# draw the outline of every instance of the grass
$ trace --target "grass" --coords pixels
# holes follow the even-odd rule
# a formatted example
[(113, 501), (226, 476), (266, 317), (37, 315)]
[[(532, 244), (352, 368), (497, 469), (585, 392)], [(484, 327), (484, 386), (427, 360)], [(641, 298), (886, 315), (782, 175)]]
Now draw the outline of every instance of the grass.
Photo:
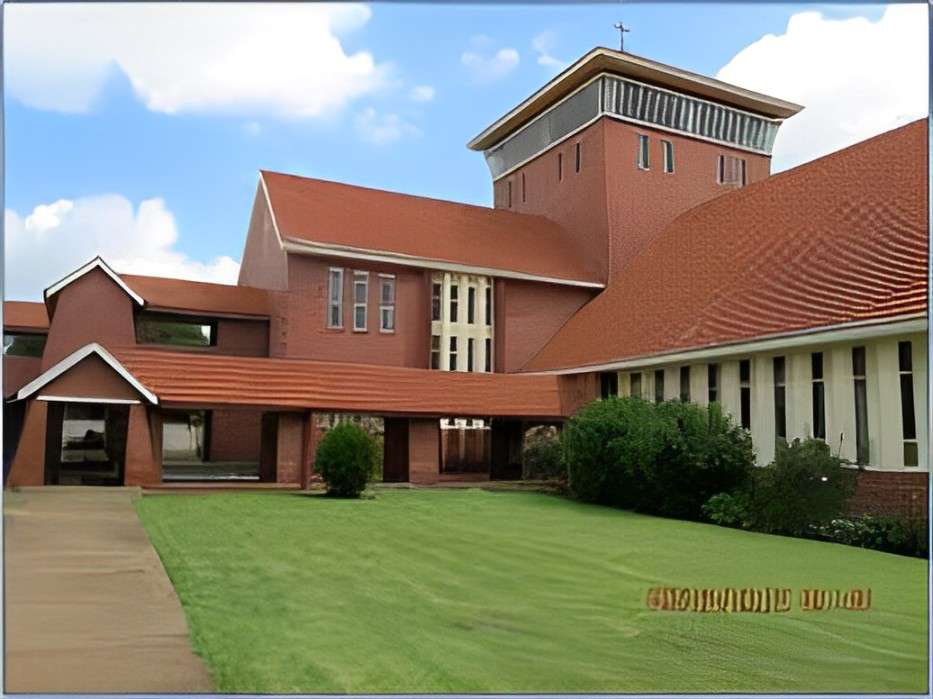
[[(927, 643), (926, 561), (838, 545), (744, 532), (714, 526), (638, 515), (531, 492), (468, 491), (383, 490), (375, 498), (353, 501), (290, 493), (146, 496), (138, 501), (138, 511), (184, 605), (196, 651), (206, 660), (220, 692), (282, 693), (301, 692), (413, 693), (418, 692), (926, 692)], [(795, 591), (792, 611), (784, 614), (704, 614), (649, 611), (646, 590), (655, 585), (789, 587)], [(799, 588), (872, 588), (871, 611), (800, 612)]]

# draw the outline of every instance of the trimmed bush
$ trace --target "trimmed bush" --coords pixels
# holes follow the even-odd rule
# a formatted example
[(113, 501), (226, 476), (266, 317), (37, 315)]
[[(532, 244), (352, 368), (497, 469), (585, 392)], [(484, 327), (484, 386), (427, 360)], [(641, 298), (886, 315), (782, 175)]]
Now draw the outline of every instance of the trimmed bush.
[(685, 519), (700, 519), (702, 505), (714, 494), (739, 487), (745, 483), (755, 462), (750, 437), (715, 405), (708, 409), (694, 404), (677, 402), (654, 404), (637, 397), (600, 399), (586, 406), (566, 423), (562, 436), (562, 448), (572, 491), (582, 500)]
[(377, 468), (378, 447), (374, 439), (360, 426), (347, 422), (338, 425), (326, 432), (318, 447), (315, 460), (315, 470), (319, 473), (326, 484), (328, 494), (343, 497), (357, 497), (361, 494)]
[(567, 475), (566, 469), (562, 461), (560, 441), (554, 428), (538, 428), (530, 431), (526, 436), (525, 445), (522, 455), (523, 479), (556, 479), (565, 480)]
[(838, 543), (888, 552), (925, 558), (928, 554), (927, 525), (925, 520), (883, 516), (864, 515), (860, 517), (835, 519), (817, 529), (818, 536)]
[(743, 491), (738, 491), (734, 494), (730, 493), (719, 493), (711, 497), (702, 507), (702, 511), (707, 520), (722, 526), (741, 528), (749, 528), (751, 524), (751, 518), (750, 501), (747, 493)]
[(790, 444), (778, 443), (775, 461), (767, 467), (757, 471), (751, 487), (751, 505), (752, 527), (759, 531), (800, 536), (812, 535), (813, 530), (843, 516), (847, 500), (854, 491), (856, 471), (844, 467), (842, 459), (832, 453), (829, 446), (821, 440), (809, 438), (803, 441), (796, 439)]

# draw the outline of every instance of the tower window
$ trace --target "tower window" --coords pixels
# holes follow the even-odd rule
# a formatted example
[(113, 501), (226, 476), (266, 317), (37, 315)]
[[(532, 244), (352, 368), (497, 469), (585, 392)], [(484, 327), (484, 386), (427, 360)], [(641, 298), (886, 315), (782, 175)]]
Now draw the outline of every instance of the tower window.
[(811, 353), (811, 367), (813, 426), (813, 437), (825, 440), (825, 393), (823, 359), (823, 352)]
[(900, 383), (904, 461), (904, 467), (914, 467), (919, 465), (919, 458), (915, 412), (912, 370), (912, 343), (908, 341), (898, 342), (899, 370), (899, 379)]
[(329, 273), (328, 312), (328, 318), (327, 325), (331, 328), (342, 328), (342, 322), (343, 280), (343, 268), (330, 268)]
[(579, 172), (581, 168), (581, 163), (582, 155), (581, 153), (582, 145), (579, 141), (575, 145), (575, 171)]
[(640, 134), (638, 137), (638, 151), (637, 164), (640, 169), (647, 170), (650, 168), (649, 152), (649, 136)]
[(442, 285), (439, 283), (432, 283), (432, 320), (437, 321), (441, 321), (441, 305)]
[(451, 336), (449, 343), (449, 363), (448, 361), (449, 370), (454, 371), (457, 369), (457, 358), (458, 338), (455, 336)]
[(396, 280), (394, 275), (380, 274), (380, 332), (394, 332), (395, 327), (396, 285)]
[(508, 188), (507, 197), (507, 204), (508, 208), (511, 208), (513, 203), (512, 200), (512, 182), (510, 178), (507, 183), (507, 190)]
[(868, 464), (869, 458), (866, 366), (866, 353), (864, 345), (852, 348), (852, 359), (856, 437), (856, 459), (858, 464)]
[(431, 352), (430, 365), (431, 369), (439, 369), (440, 365), (441, 345), (441, 335), (432, 335), (431, 340)]
[(488, 327), (492, 325), (492, 287), (488, 285), (485, 289), (485, 323)]
[(719, 184), (728, 186), (741, 187), (746, 185), (746, 162), (744, 158), (721, 154), (718, 159), (717, 172), (717, 180)]
[(557, 154), (558, 172), (558, 180), (562, 182), (563, 176), (563, 156), (560, 152)]
[(674, 173), (674, 156), (673, 143), (666, 140), (662, 140), (664, 173)]
[(471, 372), (474, 370), (475, 338), (468, 338), (467, 343), (467, 371)]
[(524, 171), (521, 176), (521, 194), (522, 202), (526, 202), (526, 176)]
[(471, 324), (475, 323), (476, 292), (476, 288), (471, 286), (468, 289), (467, 323)]
[(485, 372), (492, 372), (492, 342), (491, 338), (485, 338)]
[(751, 367), (750, 360), (742, 360), (739, 362), (740, 402), (740, 415), (742, 427), (747, 430), (751, 430), (751, 394), (750, 371)]
[(449, 322), (454, 323), (458, 322), (458, 291), (459, 287), (455, 284), (451, 284), (450, 289), (450, 305)]
[(353, 325), (354, 332), (366, 332), (367, 326), (368, 272), (362, 271), (354, 271)]

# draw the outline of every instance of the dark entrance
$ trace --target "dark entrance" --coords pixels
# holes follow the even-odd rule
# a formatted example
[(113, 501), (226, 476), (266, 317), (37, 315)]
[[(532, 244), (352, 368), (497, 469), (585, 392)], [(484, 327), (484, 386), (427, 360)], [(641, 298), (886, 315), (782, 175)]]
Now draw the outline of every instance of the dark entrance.
[(45, 484), (50, 485), (123, 485), (124, 479), (126, 443), (129, 411), (129, 405), (74, 402), (76, 403), (49, 403), (46, 442)]

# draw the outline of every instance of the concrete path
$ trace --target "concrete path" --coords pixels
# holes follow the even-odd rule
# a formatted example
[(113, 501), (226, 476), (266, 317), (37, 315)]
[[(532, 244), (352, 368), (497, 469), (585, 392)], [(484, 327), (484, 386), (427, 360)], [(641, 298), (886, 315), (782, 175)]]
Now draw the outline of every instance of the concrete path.
[(131, 502), (140, 495), (137, 489), (111, 488), (59, 488), (27, 489), (4, 493), (6, 627), (5, 692), (147, 693), (210, 692), (213, 684), (203, 662), (193, 653), (181, 605)]

